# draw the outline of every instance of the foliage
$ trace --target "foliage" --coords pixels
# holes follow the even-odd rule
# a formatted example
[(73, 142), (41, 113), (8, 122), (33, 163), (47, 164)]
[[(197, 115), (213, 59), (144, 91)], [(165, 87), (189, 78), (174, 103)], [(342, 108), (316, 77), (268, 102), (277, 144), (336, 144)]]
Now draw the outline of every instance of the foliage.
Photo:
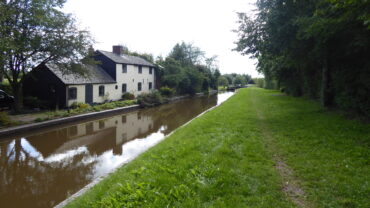
[(265, 85), (264, 82), (265, 79), (263, 78), (255, 78), (253, 79), (255, 84), (256, 84), (257, 87), (264, 88)]
[(284, 88), (286, 93), (297, 96), (305, 95), (314, 99), (320, 99), (324, 107), (338, 106), (345, 109), (370, 116), (370, 60), (368, 56), (370, 52), (370, 1), (337, 0), (309, 1), (298, 0), (278, 1), (257, 0), (258, 11), (253, 15), (249, 16), (244, 13), (239, 13), (239, 27), (236, 31), (239, 36), (237, 43), (236, 50), (245, 55), (249, 55), (258, 59), (257, 70), (265, 75), (265, 86), (271, 88)]
[(182, 42), (181, 44), (176, 44), (166, 59), (160, 58), (156, 61), (159, 66), (160, 71), (158, 75), (161, 85), (166, 86), (170, 88), (175, 89), (177, 94), (193, 94), (204, 91), (208, 91), (209, 88), (213, 89), (217, 89), (217, 81), (220, 74), (217, 65), (217, 57), (205, 58), (203, 51), (193, 45)]
[(121, 100), (134, 100), (135, 99), (135, 95), (131, 93), (127, 92), (126, 92), (124, 93), (123, 93), (121, 98), (123, 99)]
[(231, 85), (240, 85), (244, 86), (245, 85), (252, 79), (250, 75), (246, 74), (239, 74), (233, 73), (231, 74), (225, 74), (223, 75), (227, 80), (230, 86)]
[(149, 93), (143, 93), (138, 96), (137, 99), (138, 104), (143, 107), (150, 107), (162, 104), (162, 103), (167, 102), (167, 100), (163, 98), (160, 92), (156, 90), (153, 91)]
[(282, 190), (287, 181), (281, 178), (276, 167), (276, 162), (272, 159), (278, 155), (283, 156), (284, 162), (293, 169), (295, 177), (299, 179), (309, 202), (314, 207), (369, 207), (368, 192), (368, 148), (369, 142), (367, 138), (370, 133), (367, 125), (354, 121), (346, 120), (334, 113), (324, 113), (322, 108), (315, 103), (306, 100), (282, 95), (278, 92), (254, 88), (247, 88), (240, 91), (220, 106), (179, 129), (170, 136), (106, 178), (83, 195), (65, 207), (229, 207), (296, 207)]
[(85, 103), (78, 102), (74, 102), (70, 107), (70, 108), (75, 109), (86, 109), (91, 107), (89, 104)]
[(136, 100), (126, 100), (124, 101), (117, 101), (109, 102), (92, 106), (88, 105), (90, 104), (82, 103), (77, 103), (77, 102), (72, 104), (71, 109), (67, 110), (62, 110), (50, 112), (45, 113), (42, 117), (39, 117), (34, 120), (35, 122), (39, 122), (57, 118), (66, 117), (85, 113), (90, 112), (98, 112), (104, 110), (113, 109), (115, 108), (128, 106), (136, 104)]
[(223, 75), (219, 77), (218, 80), (218, 84), (219, 86), (223, 86), (224, 87), (229, 85), (229, 82), (227, 78), (225, 78), (227, 77)]
[(0, 127), (5, 127), (12, 126), (17, 124), (17, 122), (11, 120), (6, 112), (1, 112), (0, 110)]
[(10, 84), (15, 100), (15, 110), (18, 111), (22, 108), (22, 84), (27, 73), (33, 69), (39, 64), (44, 64), (50, 62), (56, 63), (67, 72), (74, 71), (83, 74), (85, 70), (80, 63), (83, 62), (90, 63), (92, 59), (87, 58), (81, 59), (88, 56), (88, 47), (91, 45), (92, 41), (88, 32), (78, 30), (75, 21), (71, 15), (62, 13), (60, 9), (66, 1), (64, 0), (45, 0), (41, 1), (35, 0), (23, 1), (9, 0), (7, 1), (0, 1), (0, 11), (1, 15), (0, 20), (0, 74), (3, 74)]
[(175, 90), (170, 88), (166, 86), (162, 87), (159, 89), (160, 94), (163, 96), (170, 97), (174, 95), (175, 94)]

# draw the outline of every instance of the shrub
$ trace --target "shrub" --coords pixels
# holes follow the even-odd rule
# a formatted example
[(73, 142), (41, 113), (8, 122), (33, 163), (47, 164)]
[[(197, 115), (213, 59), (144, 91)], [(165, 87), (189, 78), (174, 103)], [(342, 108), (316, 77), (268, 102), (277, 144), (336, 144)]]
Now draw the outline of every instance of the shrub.
[(0, 126), (9, 126), (14, 124), (14, 123), (9, 117), (6, 112), (0, 112)]
[(167, 101), (167, 100), (164, 99), (159, 92), (155, 90), (150, 93), (144, 93), (138, 96), (137, 99), (138, 104), (143, 107), (150, 107), (158, 105), (163, 103)]
[(134, 94), (126, 92), (127, 93), (123, 93), (122, 96), (122, 100), (134, 100), (135, 98)]
[(91, 107), (90, 105), (86, 103), (82, 103), (74, 102), (70, 107), (70, 108), (75, 109), (86, 109)]
[(166, 86), (162, 87), (161, 86), (160, 91), (159, 89), (161, 95), (169, 97), (173, 96), (175, 94), (175, 90), (170, 88)]

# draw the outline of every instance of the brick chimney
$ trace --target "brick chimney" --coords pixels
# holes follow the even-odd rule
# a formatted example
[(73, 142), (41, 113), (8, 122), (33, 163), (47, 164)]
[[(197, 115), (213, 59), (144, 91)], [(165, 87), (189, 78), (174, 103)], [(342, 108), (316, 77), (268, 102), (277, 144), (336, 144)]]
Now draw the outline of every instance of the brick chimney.
[(122, 55), (123, 53), (123, 46), (121, 45), (116, 45), (114, 46), (113, 47), (113, 51), (112, 52), (118, 55)]

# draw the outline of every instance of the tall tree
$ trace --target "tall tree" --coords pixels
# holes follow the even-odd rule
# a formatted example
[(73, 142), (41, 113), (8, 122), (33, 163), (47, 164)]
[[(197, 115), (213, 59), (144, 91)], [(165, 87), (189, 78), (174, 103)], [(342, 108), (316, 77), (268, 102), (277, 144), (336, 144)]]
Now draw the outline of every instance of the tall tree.
[(9, 80), (15, 99), (15, 110), (19, 111), (22, 107), (23, 98), (22, 93), (22, 84), (26, 74), (38, 65), (38, 64), (52, 62), (59, 64), (66, 72), (73, 71), (83, 74), (85, 70), (80, 66), (81, 61), (89, 61), (89, 59), (82, 59), (88, 55), (88, 49), (92, 42), (89, 32), (79, 30), (76, 26), (74, 18), (70, 14), (66, 14), (60, 11), (66, 0), (2, 0), (0, 3), (0, 11), (1, 15), (0, 20), (0, 64), (2, 67), (0, 73), (4, 74), (5, 78)]
[(248, 15), (244, 13), (239, 13), (239, 27), (236, 31), (239, 36), (235, 49), (244, 55), (249, 55), (258, 59), (257, 70), (265, 75), (264, 87), (280, 86), (289, 94), (297, 96), (306, 95), (315, 99), (320, 98), (323, 106), (328, 107), (337, 106), (370, 116), (370, 31), (370, 1), (364, 0), (257, 0), (257, 11), (255, 15)]

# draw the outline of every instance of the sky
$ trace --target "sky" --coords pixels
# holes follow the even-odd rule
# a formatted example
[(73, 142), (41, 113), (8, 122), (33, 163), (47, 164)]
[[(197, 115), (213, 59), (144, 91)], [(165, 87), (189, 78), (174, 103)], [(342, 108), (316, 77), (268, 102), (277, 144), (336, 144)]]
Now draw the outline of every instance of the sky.
[(68, 0), (62, 11), (73, 14), (77, 20), (80, 28), (89, 30), (96, 41), (94, 48), (101, 50), (111, 51), (113, 45), (122, 44), (128, 47), (130, 51), (136, 51), (142, 53), (151, 53), (155, 57), (160, 55), (164, 57), (168, 55), (175, 44), (183, 41), (187, 43), (191, 43), (205, 52), (207, 57), (218, 55), (218, 65), (222, 74), (229, 73), (249, 74), (253, 77), (262, 77), (256, 70), (256, 60), (251, 59), (247, 56), (243, 56), (232, 50), (235, 46), (234, 42), (237, 41), (237, 34), (231, 31), (238, 28), (236, 12), (245, 12), (249, 13), (255, 8), (253, 4), (256, 0), (152, 0)]

